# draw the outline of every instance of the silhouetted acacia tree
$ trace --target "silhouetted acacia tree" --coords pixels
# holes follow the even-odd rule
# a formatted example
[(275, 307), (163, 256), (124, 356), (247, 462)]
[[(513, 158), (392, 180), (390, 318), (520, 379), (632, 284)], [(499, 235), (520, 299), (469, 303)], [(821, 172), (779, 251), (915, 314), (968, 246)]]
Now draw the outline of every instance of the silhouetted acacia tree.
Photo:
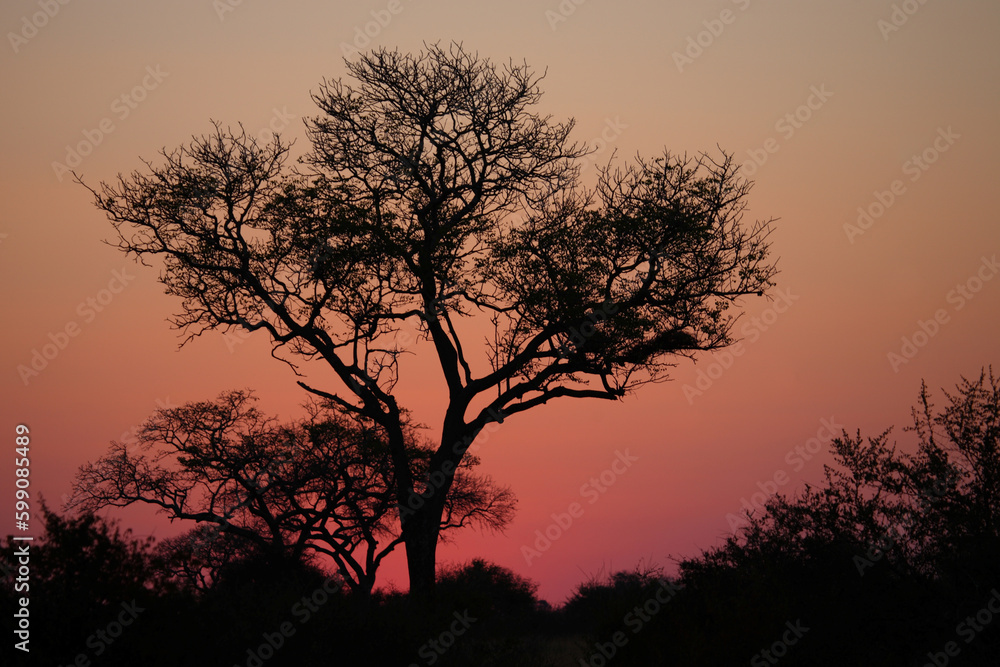
[[(160, 547), (177, 576), (199, 587), (214, 583), (221, 569), (239, 560), (261, 560), (293, 564), (310, 555), (324, 554), (332, 558), (351, 589), (364, 596), (370, 595), (380, 563), (400, 542), (393, 467), (388, 447), (375, 425), (318, 400), (307, 405), (308, 417), (290, 424), (281, 424), (259, 412), (250, 391), (224, 392), (217, 400), (158, 410), (140, 429), (135, 445), (114, 441), (106, 456), (81, 468), (75, 485), (74, 506), (89, 510), (143, 503), (158, 507), (172, 518), (210, 524), (190, 532), (185, 540), (176, 538)], [(515, 499), (509, 490), (469, 471), (478, 461), (472, 458), (463, 461), (442, 517), (442, 531), (469, 525), (501, 530), (513, 515)], [(406, 426), (406, 455), (414, 469), (425, 469), (431, 448), (420, 442), (416, 429)]]
[[(94, 198), (118, 231), (118, 247), (141, 258), (163, 258), (166, 291), (184, 300), (175, 324), (194, 336), (210, 329), (266, 330), (285, 360), (323, 361), (339, 388), (303, 387), (378, 425), (390, 446), (412, 593), (429, 597), (434, 583), (436, 546), (454, 475), (482, 428), (560, 397), (618, 399), (643, 384), (664, 379), (677, 357), (729, 345), (734, 318), (726, 310), (741, 296), (764, 293), (775, 271), (767, 259), (768, 223), (742, 223), (749, 187), (730, 158), (664, 156), (603, 173), (592, 190), (580, 185), (579, 161), (589, 150), (568, 140), (574, 122), (558, 123), (533, 111), (540, 99), (539, 77), (525, 64), (497, 64), (456, 46), (432, 46), (415, 55), (381, 49), (346, 64), (353, 82), (326, 81), (313, 97), (322, 113), (307, 123), (312, 146), (305, 173), (284, 168), (289, 148), (279, 140), (264, 146), (242, 132), (217, 131), (164, 155), (166, 163), (101, 186)], [(405, 410), (395, 395), (402, 349), (395, 334), (412, 322), (433, 345), (446, 387), (437, 447), (422, 471), (407, 454)], [(472, 344), (483, 336), (471, 323), (479, 316), (492, 324), (484, 346)]]

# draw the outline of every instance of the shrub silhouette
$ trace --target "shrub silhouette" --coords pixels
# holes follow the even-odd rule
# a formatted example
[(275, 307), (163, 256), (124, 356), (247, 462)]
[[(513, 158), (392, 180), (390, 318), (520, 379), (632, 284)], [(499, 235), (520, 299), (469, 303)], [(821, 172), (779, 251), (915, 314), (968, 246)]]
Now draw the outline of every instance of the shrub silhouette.
[(994, 664), (1000, 649), (998, 626), (988, 625), (970, 637), (960, 634), (961, 623), (984, 607), (1000, 580), (1000, 384), (992, 371), (983, 370), (978, 379), (962, 379), (941, 410), (936, 410), (925, 384), (912, 412), (913, 424), (903, 430), (916, 434), (917, 450), (908, 454), (889, 442), (890, 429), (869, 439), (844, 433), (831, 444), (835, 465), (826, 467), (824, 483), (790, 498), (775, 496), (766, 504), (765, 514), (749, 518), (746, 526), (719, 547), (681, 563), (681, 575), (690, 599), (698, 604), (692, 618), (708, 618), (725, 628), (735, 643), (745, 644), (770, 626), (779, 632), (783, 621), (801, 618), (814, 630), (781, 664), (916, 664), (954, 640), (961, 646), (962, 664)]
[(524, 617), (534, 611), (538, 601), (536, 593), (538, 584), (501, 566), (477, 558), (465, 565), (444, 570), (438, 574), (438, 589), (443, 601), (452, 606), (468, 608), (474, 616), (482, 619)]
[(18, 564), (14, 549), (25, 544), (7, 539), (2, 546), (2, 570), (12, 573), (3, 578), (3, 594), (12, 609), (15, 598), (28, 595), (31, 638), (29, 655), (14, 650), (11, 642), (5, 642), (5, 651), (15, 655), (19, 665), (28, 657), (29, 664), (49, 665), (69, 663), (80, 653), (86, 653), (93, 659), (98, 650), (103, 657), (102, 664), (127, 664), (118, 660), (138, 649), (142, 626), (147, 620), (146, 611), (128, 614), (129, 626), (117, 637), (104, 638), (95, 634), (117, 620), (125, 605), (131, 610), (148, 610), (171, 594), (172, 588), (152, 552), (152, 539), (134, 539), (130, 530), (121, 530), (116, 522), (91, 514), (62, 516), (49, 509), (43, 500), (39, 508), (44, 534), (30, 546), (28, 590), (15, 591), (14, 573)]

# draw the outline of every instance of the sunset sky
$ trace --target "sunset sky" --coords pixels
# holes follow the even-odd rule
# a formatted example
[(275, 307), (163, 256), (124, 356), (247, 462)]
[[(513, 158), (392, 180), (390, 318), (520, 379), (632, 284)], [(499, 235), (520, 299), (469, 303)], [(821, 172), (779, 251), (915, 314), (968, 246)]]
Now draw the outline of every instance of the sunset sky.
[[(737, 328), (742, 347), (678, 362), (671, 382), (645, 388), (621, 402), (563, 400), (508, 420), (478, 448), (482, 471), (514, 489), (519, 513), (504, 535), (463, 534), (438, 550), (445, 564), (482, 556), (539, 581), (541, 596), (557, 604), (591, 574), (696, 555), (729, 534), (728, 514), (741, 512), (741, 500), (770, 485), (788, 493), (821, 478), (828, 449), (811, 456), (807, 442), (844, 428), (874, 435), (893, 424), (901, 446), (913, 444), (904, 427), (923, 378), (936, 393), (1000, 360), (1000, 233), (995, 198), (1000, 150), (1000, 5), (986, 0), (825, 2), (734, 0), (672, 2), (376, 0), (358, 3), (179, 0), (172, 2), (75, 2), (8, 0), (0, 9), (3, 30), (0, 252), (4, 330), (0, 415), (11, 451), (16, 423), (31, 427), (31, 489), (58, 507), (80, 465), (96, 458), (160, 406), (213, 398), (227, 388), (255, 388), (264, 410), (292, 418), (305, 397), (288, 368), (270, 357), (267, 339), (209, 333), (183, 347), (167, 320), (181, 305), (157, 283), (158, 268), (140, 267), (106, 244), (112, 228), (66, 171), (72, 167), (92, 186), (211, 129), (211, 120), (243, 127), (264, 139), (274, 129), (306, 150), (302, 119), (318, 113), (309, 96), (323, 79), (344, 76), (343, 55), (377, 45), (416, 51), (425, 43), (455, 40), (493, 60), (524, 60), (545, 75), (540, 112), (578, 121), (574, 137), (597, 148), (596, 160), (723, 149), (733, 153), (753, 181), (748, 218), (777, 218), (772, 245), (780, 271), (772, 298), (749, 300)], [(416, 343), (400, 384), (402, 403), (433, 429), (441, 422), (443, 381), (424, 347)], [(575, 501), (585, 512), (530, 565), (521, 551)], [(113, 513), (138, 534), (166, 537), (185, 529), (144, 508)], [(382, 570), (381, 584), (407, 587), (402, 548)], [(627, 452), (635, 460), (600, 493), (590, 484)], [(13, 451), (0, 464), (2, 497), (13, 497)], [(3, 534), (13, 531), (12, 511), (0, 523)], [(332, 382), (318, 367), (310, 379)]]

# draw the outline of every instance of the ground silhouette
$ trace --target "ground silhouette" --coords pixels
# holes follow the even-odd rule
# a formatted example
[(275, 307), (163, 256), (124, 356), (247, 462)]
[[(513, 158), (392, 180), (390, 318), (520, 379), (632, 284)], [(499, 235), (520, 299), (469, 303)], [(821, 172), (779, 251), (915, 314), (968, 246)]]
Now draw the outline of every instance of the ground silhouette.
[[(1000, 382), (986, 370), (977, 378), (963, 379), (936, 408), (930, 391), (922, 386), (905, 439), (893, 445), (888, 431), (868, 438), (844, 433), (833, 442), (825, 481), (790, 497), (776, 496), (730, 538), (701, 554), (680, 560), (675, 575), (654, 567), (594, 576), (555, 608), (536, 599), (537, 584), (482, 558), (438, 572), (438, 596), (433, 606), (418, 606), (404, 593), (380, 590), (363, 606), (345, 583), (319, 562), (300, 559), (268, 560), (258, 553), (236, 554), (207, 586), (197, 586), (171, 568), (152, 542), (136, 540), (109, 521), (90, 514), (67, 516), (44, 510), (45, 536), (32, 555), (31, 613), (34, 641), (27, 665), (69, 665), (80, 656), (96, 665), (296, 665), (319, 664), (508, 666), (617, 665), (870, 665), (889, 666), (996, 665), (1000, 645)], [(13, 603), (15, 564), (9, 539), (3, 550), (3, 598)]]

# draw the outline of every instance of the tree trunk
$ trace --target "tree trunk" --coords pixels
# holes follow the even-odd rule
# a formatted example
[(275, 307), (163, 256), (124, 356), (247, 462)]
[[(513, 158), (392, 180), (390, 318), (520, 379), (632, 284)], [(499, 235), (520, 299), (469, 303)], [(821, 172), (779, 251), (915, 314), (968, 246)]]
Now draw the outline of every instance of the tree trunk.
[(367, 617), (370, 612), (372, 604), (372, 592), (375, 582), (374, 577), (366, 574), (356, 587), (352, 587), (350, 599), (357, 617), (363, 619)]
[(407, 537), (404, 542), (406, 554), (410, 589), (410, 598), (420, 605), (428, 605), (433, 602), (436, 577), (436, 550), (439, 531), (436, 527), (440, 520), (440, 512), (428, 512), (426, 507), (412, 518)]
[[(451, 443), (471, 443), (476, 434), (456, 425), (449, 425), (446, 420), (442, 441), (449, 446), (442, 445), (431, 459), (429, 477), (431, 490), (429, 496), (421, 496), (422, 504), (410, 514), (403, 526), (410, 587), (410, 597), (419, 605), (428, 606), (433, 602), (436, 579), (436, 551), (445, 504), (445, 500), (452, 486), (454, 472), (468, 445), (462, 446), (458, 452)], [(442, 473), (443, 469), (449, 470), (448, 474)]]

